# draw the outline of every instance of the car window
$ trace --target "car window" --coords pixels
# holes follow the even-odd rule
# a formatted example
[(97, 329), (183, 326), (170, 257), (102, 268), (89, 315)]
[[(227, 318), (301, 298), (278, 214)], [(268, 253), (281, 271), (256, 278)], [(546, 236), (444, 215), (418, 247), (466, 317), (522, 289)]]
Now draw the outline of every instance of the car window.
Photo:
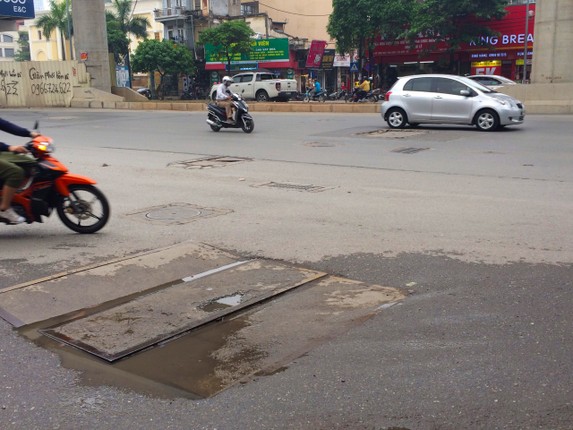
[(415, 78), (411, 79), (405, 84), (403, 89), (406, 91), (413, 91), (432, 92), (432, 79), (423, 77), (424, 78)]
[(455, 95), (460, 95), (461, 90), (470, 90), (467, 85), (452, 79), (444, 78), (434, 78), (435, 89), (433, 90), (436, 92)]
[(498, 85), (501, 83), (496, 79), (488, 77), (475, 77), (474, 80), (482, 84), (483, 85)]

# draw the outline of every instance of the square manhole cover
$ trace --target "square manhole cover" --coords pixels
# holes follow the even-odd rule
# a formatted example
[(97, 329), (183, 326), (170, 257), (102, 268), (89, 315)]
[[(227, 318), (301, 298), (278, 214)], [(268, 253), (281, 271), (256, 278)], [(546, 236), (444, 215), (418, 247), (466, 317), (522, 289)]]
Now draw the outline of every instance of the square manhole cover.
[(167, 205), (151, 207), (127, 214), (127, 216), (134, 217), (139, 220), (150, 222), (157, 224), (183, 224), (191, 222), (201, 218), (207, 218), (227, 214), (233, 211), (229, 209), (208, 208), (186, 203), (172, 203)]

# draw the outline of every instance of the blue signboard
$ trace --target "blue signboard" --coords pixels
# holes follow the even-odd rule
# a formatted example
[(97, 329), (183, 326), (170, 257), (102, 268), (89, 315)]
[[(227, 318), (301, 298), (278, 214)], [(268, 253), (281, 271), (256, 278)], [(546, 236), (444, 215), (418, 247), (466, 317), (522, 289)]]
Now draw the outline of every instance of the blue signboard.
[(34, 0), (0, 0), (0, 16), (4, 17), (25, 18), (35, 18), (34, 5)]

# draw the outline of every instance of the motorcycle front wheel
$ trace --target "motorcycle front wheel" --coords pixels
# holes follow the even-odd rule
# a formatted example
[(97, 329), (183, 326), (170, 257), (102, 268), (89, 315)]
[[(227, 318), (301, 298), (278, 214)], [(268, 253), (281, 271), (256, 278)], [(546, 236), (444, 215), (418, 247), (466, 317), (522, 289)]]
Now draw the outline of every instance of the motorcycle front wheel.
[(98, 231), (105, 226), (110, 216), (110, 209), (109, 204), (104, 194), (93, 185), (72, 185), (68, 188), (70, 192), (69, 196), (60, 198), (56, 207), (59, 218), (65, 226), (74, 231), (81, 234), (90, 234)]
[(251, 133), (254, 129), (254, 121), (251, 119), (243, 119), (241, 125), (242, 130), (246, 133)]

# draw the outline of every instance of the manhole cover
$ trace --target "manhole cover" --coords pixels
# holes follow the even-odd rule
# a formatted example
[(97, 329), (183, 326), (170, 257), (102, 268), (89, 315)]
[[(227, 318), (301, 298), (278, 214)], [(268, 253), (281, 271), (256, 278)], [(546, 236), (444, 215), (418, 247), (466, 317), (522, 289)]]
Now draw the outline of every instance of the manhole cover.
[(176, 167), (188, 169), (198, 169), (209, 168), (222, 167), (227, 166), (231, 164), (236, 163), (247, 161), (253, 161), (249, 158), (222, 156), (220, 157), (213, 157), (190, 160), (180, 161), (168, 164), (168, 166), (172, 167)]
[(379, 137), (397, 139), (402, 139), (424, 135), (428, 134), (428, 131), (424, 130), (397, 129), (396, 129), (379, 129), (373, 131), (358, 133), (358, 135), (369, 137)]
[(309, 184), (301, 184), (285, 183), (269, 182), (264, 184), (252, 185), (255, 187), (266, 187), (283, 189), (299, 191), (310, 192), (321, 192), (330, 189), (326, 187)]
[(205, 218), (227, 214), (233, 210), (212, 208), (206, 208), (191, 204), (183, 203), (172, 203), (172, 204), (147, 208), (139, 211), (127, 214), (127, 216), (135, 216), (141, 220), (162, 224), (181, 224), (188, 223), (200, 218)]

